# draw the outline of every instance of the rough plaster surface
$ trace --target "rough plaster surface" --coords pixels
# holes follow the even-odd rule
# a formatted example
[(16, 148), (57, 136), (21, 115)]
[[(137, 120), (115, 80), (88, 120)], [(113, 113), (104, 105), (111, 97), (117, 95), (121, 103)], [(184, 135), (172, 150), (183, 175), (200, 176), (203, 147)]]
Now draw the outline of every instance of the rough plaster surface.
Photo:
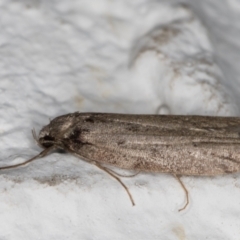
[[(38, 130), (48, 123), (50, 118), (73, 111), (86, 111), (138, 113), (225, 115), (239, 116), (240, 58), (240, 27), (239, 23), (240, 4), (238, 0), (210, 1), (186, 1), (181, 4), (177, 1), (121, 0), (110, 1), (104, 0), (93, 1), (42, 1), (38, 0), (12, 1), (0, 1), (0, 24), (1, 28), (0, 43), (0, 129), (1, 165), (11, 164), (23, 161), (36, 154), (40, 151), (31, 136), (31, 128)], [(240, 179), (239, 174), (213, 178), (182, 177), (184, 182), (190, 193), (190, 204), (186, 210), (179, 213), (178, 209), (185, 203), (185, 196), (178, 182), (171, 176), (163, 174), (140, 174), (133, 178), (123, 178), (124, 183), (129, 187), (137, 206), (132, 207), (127, 195), (120, 185), (105, 173), (86, 163), (67, 154), (54, 153), (48, 157), (38, 160), (27, 166), (14, 170), (2, 171), (0, 175), (0, 240), (25, 239), (180, 239), (240, 239)]]

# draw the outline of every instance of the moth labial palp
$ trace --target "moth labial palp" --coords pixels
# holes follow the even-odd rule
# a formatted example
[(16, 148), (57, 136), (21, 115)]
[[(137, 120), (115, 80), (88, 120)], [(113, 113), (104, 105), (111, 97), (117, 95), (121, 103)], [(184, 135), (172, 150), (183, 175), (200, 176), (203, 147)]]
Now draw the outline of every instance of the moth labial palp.
[(45, 156), (54, 150), (58, 149), (63, 150), (81, 158), (81, 159), (93, 164), (113, 177), (124, 187), (134, 206), (134, 201), (126, 185), (121, 181), (120, 177), (125, 177), (105, 166), (107, 165), (137, 172), (170, 173), (178, 180), (186, 195), (186, 204), (180, 209), (180, 211), (186, 208), (189, 202), (188, 191), (181, 179), (181, 176), (212, 176), (221, 175), (238, 172), (240, 171), (240, 138), (239, 134), (240, 130), (240, 118), (234, 117), (187, 116), (173, 115), (138, 115), (122, 114), (100, 113), (84, 113), (76, 112), (57, 117), (41, 129), (38, 138), (33, 130), (33, 136), (39, 145), (44, 149), (41, 153), (25, 162), (10, 166), (0, 167), (0, 170), (18, 167)]

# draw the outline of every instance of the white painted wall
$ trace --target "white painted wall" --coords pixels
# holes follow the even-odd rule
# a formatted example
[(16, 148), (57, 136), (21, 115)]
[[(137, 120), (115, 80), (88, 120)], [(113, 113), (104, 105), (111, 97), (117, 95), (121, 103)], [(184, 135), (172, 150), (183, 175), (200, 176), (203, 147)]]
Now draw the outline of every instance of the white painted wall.
[[(178, 1), (118, 0), (113, 1), (105, 0), (92, 1), (84, 0), (66, 1), (62, 0), (54, 1), (34, 0), (16, 1), (2, 0), (0, 4), (0, 151), (1, 166), (23, 161), (40, 152), (31, 135), (32, 127), (38, 131), (49, 122), (50, 118), (73, 111), (136, 113), (151, 113), (218, 115), (239, 116), (240, 58), (240, 2), (236, 0), (190, 1), (180, 5)], [(178, 212), (185, 202), (184, 193), (176, 180), (171, 176), (163, 174), (140, 174), (133, 178), (122, 179), (133, 195), (136, 205), (132, 207), (128, 197), (122, 187), (116, 181), (100, 170), (68, 154), (55, 153), (25, 167), (0, 173), (0, 240), (30, 239), (49, 239), (53, 240), (78, 239), (201, 239), (239, 239), (240, 219), (240, 174), (211, 178), (183, 177), (184, 182), (190, 193), (190, 204), (184, 212)]]

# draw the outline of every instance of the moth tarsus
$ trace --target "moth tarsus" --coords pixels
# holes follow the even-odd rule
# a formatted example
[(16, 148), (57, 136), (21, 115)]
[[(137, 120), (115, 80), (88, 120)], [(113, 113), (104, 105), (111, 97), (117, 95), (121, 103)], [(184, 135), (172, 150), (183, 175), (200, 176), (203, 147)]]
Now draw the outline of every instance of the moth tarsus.
[(171, 115), (135, 115), (119, 114), (97, 113), (82, 113), (76, 112), (57, 117), (41, 129), (38, 138), (34, 130), (32, 130), (33, 137), (44, 150), (39, 154), (25, 162), (0, 168), (0, 170), (22, 166), (44, 156), (57, 149), (65, 151), (75, 155), (88, 162), (94, 164), (117, 180), (125, 189), (133, 205), (134, 201), (126, 185), (121, 181), (120, 177), (127, 177), (108, 168), (102, 165), (108, 165), (124, 169), (136, 171), (137, 175), (140, 172), (155, 172), (172, 174), (179, 182), (185, 193), (186, 197), (186, 204), (179, 211), (185, 210), (189, 203), (189, 197), (187, 189), (179, 177), (184, 175), (193, 176), (213, 176), (226, 174), (240, 171), (240, 118), (234, 117), (183, 116)]
[(115, 175), (105, 167), (102, 166), (98, 164), (96, 164), (96, 166), (108, 173), (108, 174), (117, 180), (123, 187), (126, 191), (128, 195), (133, 206), (135, 206), (135, 203), (131, 194), (129, 190), (126, 185), (122, 182), (120, 178)]
[(180, 177), (182, 177), (175, 174), (172, 175), (177, 179), (184, 191), (186, 196), (186, 202), (184, 206), (182, 208), (178, 209), (179, 212), (185, 210), (189, 203), (189, 196), (188, 191), (184, 184), (181, 180)]

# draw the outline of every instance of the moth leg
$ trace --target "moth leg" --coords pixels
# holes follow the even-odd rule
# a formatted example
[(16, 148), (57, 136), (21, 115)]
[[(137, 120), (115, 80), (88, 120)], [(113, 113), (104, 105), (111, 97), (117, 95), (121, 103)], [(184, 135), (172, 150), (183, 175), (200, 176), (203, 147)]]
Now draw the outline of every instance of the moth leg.
[(108, 169), (109, 171), (116, 175), (120, 177), (130, 177), (128, 178), (133, 177), (139, 174), (141, 171), (137, 171), (137, 172), (131, 175), (125, 175), (118, 173), (115, 171), (111, 169)]
[(182, 187), (185, 193), (186, 197), (186, 202), (184, 206), (177, 211), (181, 211), (185, 209), (189, 203), (189, 194), (187, 189), (184, 184), (180, 178), (180, 176), (175, 174), (172, 175), (178, 180), (178, 181)]
[(69, 152), (75, 156), (79, 157), (83, 160), (87, 162), (96, 166), (102, 170), (106, 172), (111, 176), (114, 178), (123, 186), (127, 193), (130, 199), (133, 206), (135, 205), (133, 198), (130, 192), (127, 187), (116, 175), (120, 176), (121, 175), (112, 170), (108, 169), (108, 168), (101, 165), (95, 161), (92, 161), (76, 153), (70, 149), (69, 148), (65, 148), (65, 150)]
[(104, 167), (101, 165), (97, 163), (95, 163), (95, 167), (96, 166), (102, 170), (106, 172), (111, 176), (114, 178), (123, 186), (127, 193), (131, 201), (133, 206), (135, 205), (133, 198), (129, 190), (125, 184), (118, 178), (120, 177), (115, 176), (114, 173), (110, 172), (113, 171), (108, 169), (109, 168)]
[(37, 155), (30, 159), (24, 162), (18, 164), (7, 166), (0, 167), (0, 170), (15, 168), (21, 166), (25, 165), (26, 164), (35, 160), (36, 159), (41, 158), (45, 156), (51, 151), (55, 149), (55, 146), (52, 146), (52, 147), (45, 149)]

